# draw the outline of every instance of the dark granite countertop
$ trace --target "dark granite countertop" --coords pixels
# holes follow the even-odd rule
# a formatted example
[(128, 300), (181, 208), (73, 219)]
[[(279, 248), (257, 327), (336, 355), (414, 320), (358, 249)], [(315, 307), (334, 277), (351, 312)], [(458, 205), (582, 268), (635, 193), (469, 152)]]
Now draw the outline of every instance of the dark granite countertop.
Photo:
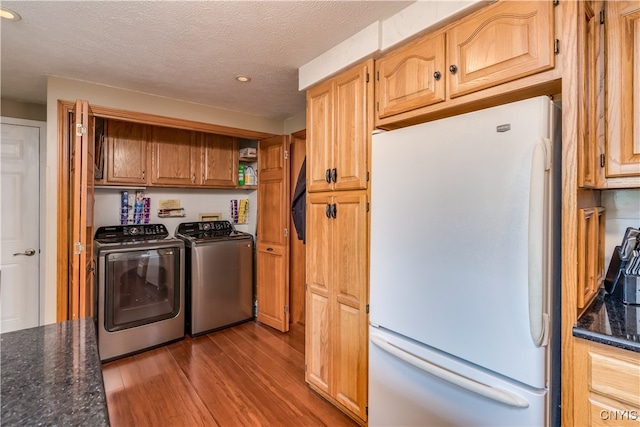
[(573, 329), (574, 336), (597, 342), (640, 353), (640, 306), (628, 305), (611, 296), (601, 289), (592, 304), (581, 316)]
[(92, 319), (81, 319), (1, 334), (0, 339), (1, 368), (0, 389), (1, 407), (0, 422), (5, 426), (108, 426), (109, 422), (103, 381), (96, 339), (95, 327)]

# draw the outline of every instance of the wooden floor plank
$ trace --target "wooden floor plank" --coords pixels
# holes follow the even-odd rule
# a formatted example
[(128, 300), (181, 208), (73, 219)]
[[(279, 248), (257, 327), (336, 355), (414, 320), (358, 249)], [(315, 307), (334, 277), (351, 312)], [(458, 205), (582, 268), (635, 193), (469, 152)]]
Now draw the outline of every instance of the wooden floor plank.
[[(158, 348), (120, 361), (119, 367), (126, 388), (107, 394), (107, 402), (112, 426), (149, 426), (178, 425), (203, 426), (207, 425), (216, 426), (215, 421), (166, 348)], [(129, 410), (123, 410), (124, 417), (120, 419), (120, 411), (118, 407), (126, 402)]]
[[(171, 346), (171, 351), (177, 362), (183, 369), (191, 385), (205, 405), (212, 416), (221, 426), (240, 425), (261, 425), (260, 421), (263, 417), (261, 413), (252, 407), (250, 400), (244, 389), (252, 384), (237, 383), (233, 377), (233, 371), (237, 369), (228, 355), (221, 353), (216, 345), (205, 337), (195, 340), (189, 339)], [(216, 357), (210, 357), (213, 353)]]
[(181, 341), (102, 365), (110, 419), (112, 427), (129, 426), (218, 426), (222, 427), (251, 426), (307, 426), (356, 427), (356, 423), (308, 387), (304, 381), (304, 325), (293, 325), (289, 333), (281, 333), (256, 322), (248, 322), (237, 326), (195, 338), (187, 337)]

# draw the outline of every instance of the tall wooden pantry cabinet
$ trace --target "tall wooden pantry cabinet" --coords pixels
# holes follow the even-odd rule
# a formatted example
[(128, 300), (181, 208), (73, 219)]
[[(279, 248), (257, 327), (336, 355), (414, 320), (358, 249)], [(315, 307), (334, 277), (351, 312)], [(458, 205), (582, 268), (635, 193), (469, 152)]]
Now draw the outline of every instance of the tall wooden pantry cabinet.
[(368, 330), (368, 271), (369, 189), (370, 137), (373, 126), (373, 81), (370, 75), (373, 71), (373, 61), (369, 60), (309, 90), (307, 94), (307, 179), (308, 183), (306, 253), (306, 324), (305, 377), (309, 385), (361, 424), (367, 422)]

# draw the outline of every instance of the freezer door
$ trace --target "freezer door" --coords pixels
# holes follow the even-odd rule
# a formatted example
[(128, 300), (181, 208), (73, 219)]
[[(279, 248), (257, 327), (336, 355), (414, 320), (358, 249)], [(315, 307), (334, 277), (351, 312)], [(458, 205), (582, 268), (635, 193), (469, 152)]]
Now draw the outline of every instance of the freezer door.
[(549, 327), (549, 288), (551, 280), (550, 229), (551, 193), (550, 100), (541, 97), (375, 135), (372, 144), (372, 171), (370, 290), (370, 321), (375, 324), (536, 388), (547, 387), (546, 349)]
[(369, 426), (546, 426), (546, 390), (537, 390), (504, 378), (388, 332), (372, 326), (370, 330), (369, 409)]

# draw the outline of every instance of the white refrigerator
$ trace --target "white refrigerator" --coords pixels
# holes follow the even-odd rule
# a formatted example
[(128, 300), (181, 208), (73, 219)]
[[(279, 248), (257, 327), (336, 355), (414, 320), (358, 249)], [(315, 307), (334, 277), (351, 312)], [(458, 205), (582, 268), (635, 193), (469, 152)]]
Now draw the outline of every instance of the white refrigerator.
[(541, 426), (559, 423), (559, 278), (560, 140), (559, 109), (548, 97), (539, 97), (404, 128), (372, 135), (369, 384), (369, 426)]

